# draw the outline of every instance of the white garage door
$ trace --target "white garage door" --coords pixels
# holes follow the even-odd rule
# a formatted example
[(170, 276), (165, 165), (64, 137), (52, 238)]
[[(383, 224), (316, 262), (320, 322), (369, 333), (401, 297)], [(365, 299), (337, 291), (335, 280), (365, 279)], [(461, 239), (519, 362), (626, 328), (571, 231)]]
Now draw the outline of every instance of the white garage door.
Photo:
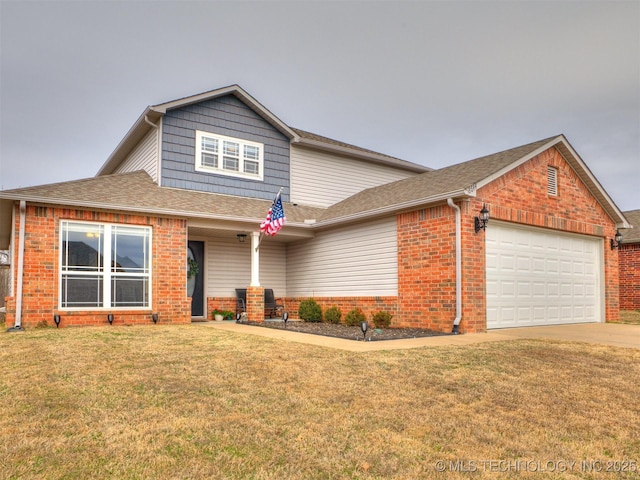
[(595, 322), (601, 321), (602, 289), (602, 244), (600, 239), (585, 236), (562, 234), (549, 230), (503, 224), (493, 221), (486, 228), (486, 279), (487, 301), (487, 328), (497, 328)]

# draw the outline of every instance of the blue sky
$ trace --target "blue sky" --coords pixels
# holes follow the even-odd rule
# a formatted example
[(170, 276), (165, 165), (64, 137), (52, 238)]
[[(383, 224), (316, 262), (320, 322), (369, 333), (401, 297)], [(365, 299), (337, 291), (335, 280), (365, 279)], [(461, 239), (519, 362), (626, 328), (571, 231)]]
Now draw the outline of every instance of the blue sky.
[(0, 0), (0, 188), (5, 189), (90, 177), (95, 174), (146, 106), (237, 83), (288, 125), (436, 168), (449, 165), (563, 133), (622, 211), (640, 208), (637, 186), (640, 182), (640, 1), (594, 1), (353, 2), (25, 1)]

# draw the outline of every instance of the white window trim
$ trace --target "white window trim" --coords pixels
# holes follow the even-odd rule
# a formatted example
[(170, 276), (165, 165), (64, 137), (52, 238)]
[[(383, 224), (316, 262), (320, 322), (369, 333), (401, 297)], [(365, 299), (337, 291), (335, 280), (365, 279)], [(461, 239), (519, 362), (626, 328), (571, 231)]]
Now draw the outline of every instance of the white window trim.
[[(264, 144), (227, 136), (196, 130), (195, 145), (195, 170), (200, 172), (213, 173), (232, 177), (262, 181), (264, 177)], [(239, 167), (238, 171), (225, 169), (222, 167), (223, 163), (222, 145), (224, 141), (233, 142), (240, 145), (239, 162)], [(219, 144), (218, 161), (218, 167), (211, 167), (202, 165), (201, 159), (203, 153), (208, 153), (202, 150), (202, 138), (209, 138), (218, 140)], [(257, 159), (258, 167), (258, 174), (253, 174), (244, 172), (244, 150), (245, 146), (255, 147), (259, 149), (259, 158)]]
[[(152, 310), (153, 301), (152, 297), (153, 287), (153, 277), (152, 273), (153, 261), (153, 229), (149, 226), (85, 221), (61, 220), (59, 226), (59, 248), (58, 289), (58, 309), (62, 311), (121, 311), (130, 310), (147, 311)], [(148, 279), (148, 306), (111, 306), (111, 287), (112, 273), (110, 268), (104, 268), (100, 274), (103, 278), (103, 307), (94, 306), (66, 307), (62, 307), (63, 276), (63, 258), (64, 253), (63, 246), (64, 242), (63, 227), (64, 223), (69, 224), (90, 224), (104, 227), (103, 234), (105, 238), (103, 257), (103, 266), (111, 265), (111, 236), (113, 227), (120, 227), (137, 228), (148, 231), (149, 245), (148, 257), (149, 267), (147, 273), (135, 273), (130, 276), (146, 276)], [(120, 273), (119, 276), (126, 276), (128, 275)]]

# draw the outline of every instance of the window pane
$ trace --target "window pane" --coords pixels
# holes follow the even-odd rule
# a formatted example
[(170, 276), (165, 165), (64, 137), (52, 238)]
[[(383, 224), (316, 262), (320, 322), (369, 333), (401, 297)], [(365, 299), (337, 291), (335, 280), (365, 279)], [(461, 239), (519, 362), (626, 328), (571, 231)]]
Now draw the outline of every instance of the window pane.
[(217, 168), (217, 164), (218, 156), (216, 155), (209, 154), (205, 153), (201, 153), (201, 166), (215, 168)]
[(71, 275), (63, 275), (62, 280), (62, 307), (99, 307), (103, 306), (103, 282), (101, 276), (87, 275), (89, 276)]
[(202, 137), (202, 141), (201, 146), (203, 151), (213, 152), (214, 153), (218, 153), (218, 140), (214, 138), (206, 137)]
[(111, 302), (113, 307), (143, 307), (148, 306), (148, 278), (140, 276), (124, 276), (114, 275), (112, 278), (112, 297)]
[(238, 171), (239, 169), (239, 161), (237, 158), (229, 157), (224, 157), (223, 160), (223, 167), (225, 170), (229, 170)]
[(254, 146), (246, 145), (245, 144), (244, 151), (244, 158), (250, 160), (259, 160), (259, 148)]
[(223, 153), (224, 155), (233, 156), (239, 156), (239, 144), (234, 142), (224, 141), (223, 144), (224, 148)]
[(245, 160), (244, 165), (245, 174), (246, 173), (257, 175), (259, 174), (259, 166), (258, 162), (249, 161)]
[(113, 226), (112, 231), (112, 240), (111, 244), (112, 260), (112, 266), (111, 271), (116, 272), (131, 272), (144, 273), (148, 272), (149, 245), (148, 230), (134, 227)]
[(62, 245), (63, 253), (62, 263), (65, 270), (84, 271), (102, 271), (103, 263), (104, 230), (102, 225), (82, 224), (62, 223), (62, 233), (63, 241)]

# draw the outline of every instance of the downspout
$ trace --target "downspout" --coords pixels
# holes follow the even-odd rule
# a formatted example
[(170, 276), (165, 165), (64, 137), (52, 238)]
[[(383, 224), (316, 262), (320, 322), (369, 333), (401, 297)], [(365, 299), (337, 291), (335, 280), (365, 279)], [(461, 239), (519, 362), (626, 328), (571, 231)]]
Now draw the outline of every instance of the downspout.
[(456, 316), (454, 320), (452, 332), (454, 334), (459, 334), (459, 326), (462, 314), (462, 290), (461, 281), (462, 277), (461, 270), (461, 212), (460, 208), (453, 202), (452, 198), (448, 198), (447, 201), (448, 205), (455, 210), (456, 236), (456, 245), (455, 249), (456, 257)]
[(26, 202), (22, 200), (19, 207), (20, 213), (19, 241), (18, 246), (18, 265), (17, 278), (15, 322), (13, 327), (7, 329), (7, 332), (22, 331), (24, 330), (21, 324), (22, 305), (24, 260), (25, 231), (26, 211)]

